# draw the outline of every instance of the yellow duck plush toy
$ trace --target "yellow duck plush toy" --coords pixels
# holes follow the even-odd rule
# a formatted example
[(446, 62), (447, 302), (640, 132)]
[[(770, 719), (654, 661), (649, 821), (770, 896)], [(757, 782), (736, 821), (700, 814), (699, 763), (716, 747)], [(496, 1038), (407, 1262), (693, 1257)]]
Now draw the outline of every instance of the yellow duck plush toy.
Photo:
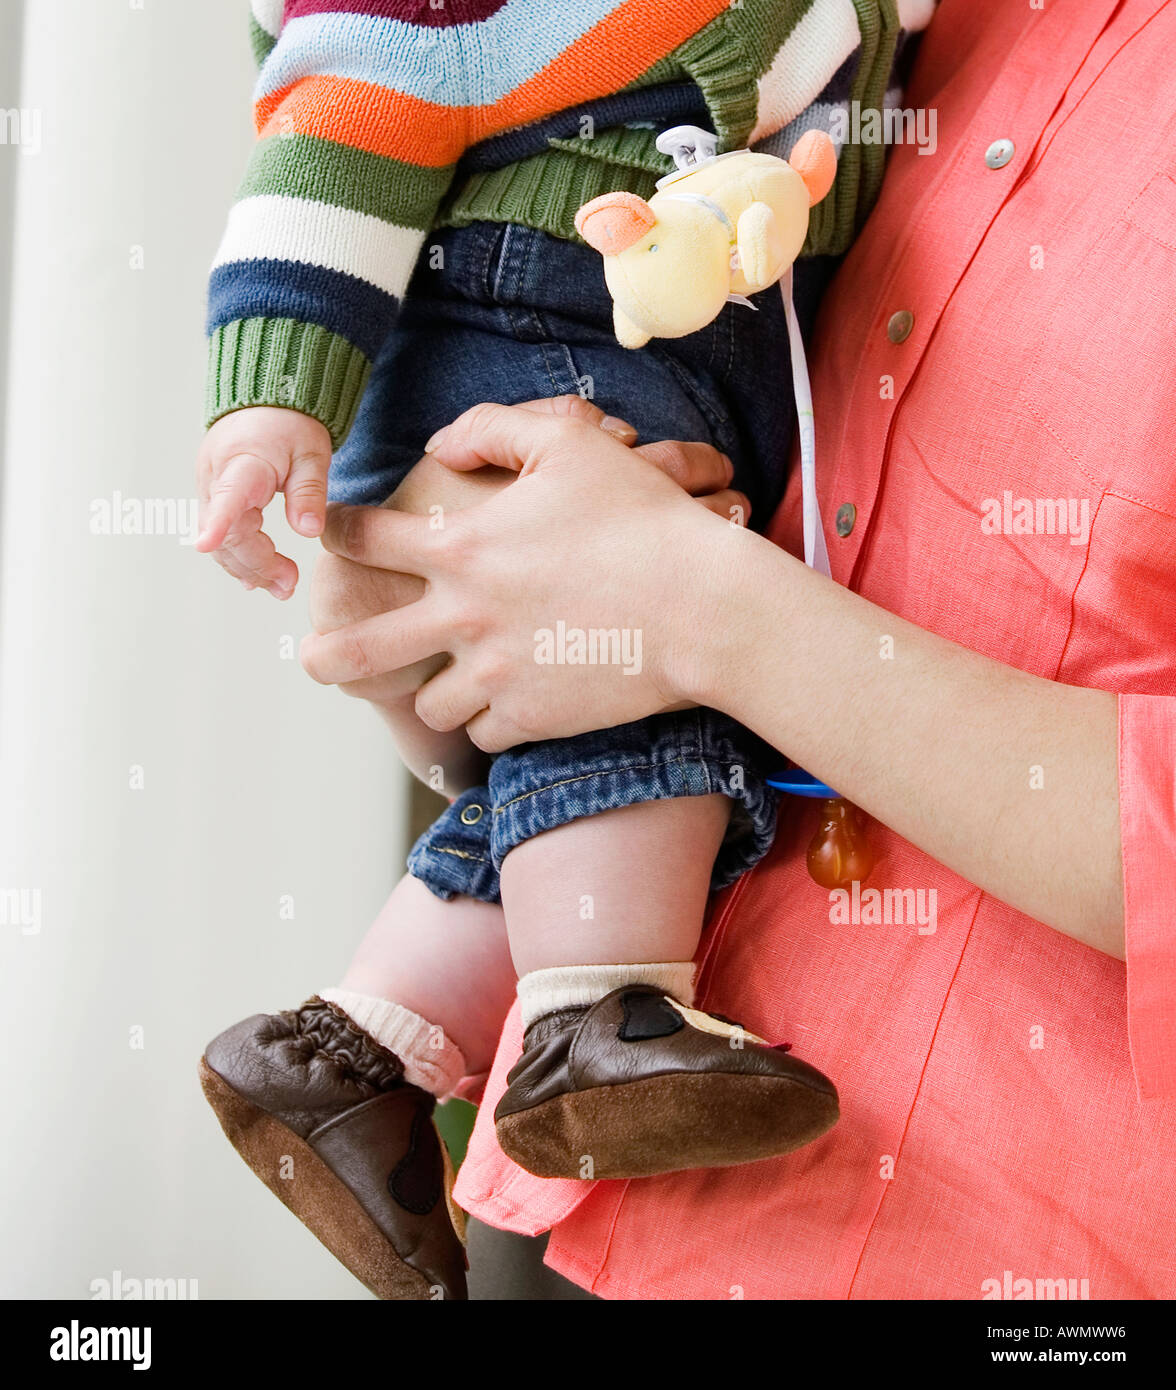
[(653, 337), (677, 339), (710, 324), (728, 299), (753, 294), (777, 282), (798, 256), (807, 234), (810, 208), (826, 196), (836, 174), (836, 154), (830, 137), (822, 131), (809, 131), (798, 140), (787, 162), (774, 156), (745, 150), (699, 158), (673, 139), (688, 133), (706, 139), (706, 133), (681, 127), (663, 136), (658, 148), (675, 148), (680, 170), (659, 181), (657, 192), (647, 201), (629, 192), (606, 193), (581, 207), (574, 222), (582, 238), (603, 254), (606, 283), (614, 303), (614, 329), (621, 346), (640, 349)]

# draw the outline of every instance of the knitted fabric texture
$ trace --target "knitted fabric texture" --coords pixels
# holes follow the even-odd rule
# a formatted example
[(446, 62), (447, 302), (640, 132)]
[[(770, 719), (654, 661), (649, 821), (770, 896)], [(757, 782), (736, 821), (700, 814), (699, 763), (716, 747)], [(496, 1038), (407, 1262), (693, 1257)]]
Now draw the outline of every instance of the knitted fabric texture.
[(695, 967), (691, 961), (617, 965), (576, 965), (541, 969), (524, 974), (518, 981), (518, 995), (524, 1029), (544, 1015), (593, 1004), (616, 989), (626, 985), (651, 984), (687, 1005), (693, 1004)]
[[(431, 227), (483, 220), (514, 222), (572, 240), (577, 207), (601, 193), (624, 189), (647, 197), (670, 163), (653, 147), (658, 129), (687, 120), (714, 128), (724, 151), (752, 143), (773, 153), (773, 136), (798, 136), (806, 112), (825, 125), (834, 106), (883, 107), (903, 24), (925, 24), (921, 0), (647, 0), (448, 0), (440, 7), (418, 0), (253, 0), (251, 33), (260, 68), (255, 97), (257, 141), (213, 265), (208, 296), (209, 363), (205, 422), (250, 405), (286, 406), (320, 419), (339, 448), (354, 419), (376, 354), (394, 324), (422, 244)], [(883, 145), (845, 145), (833, 193), (813, 212), (808, 253), (844, 250), (876, 195), (885, 154)]]
[(397, 1058), (402, 1065), (405, 1080), (440, 1098), (451, 1093), (465, 1073), (466, 1063), (460, 1048), (444, 1034), (443, 1030), (401, 1005), (380, 998), (338, 988), (320, 990), (318, 997), (348, 1017), (354, 1025), (383, 1049)]

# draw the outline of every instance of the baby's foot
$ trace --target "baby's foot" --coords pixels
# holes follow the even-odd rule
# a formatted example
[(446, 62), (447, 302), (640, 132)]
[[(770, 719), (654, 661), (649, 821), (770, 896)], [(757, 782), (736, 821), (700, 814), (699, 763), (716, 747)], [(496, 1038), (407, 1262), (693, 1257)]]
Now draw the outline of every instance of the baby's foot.
[(525, 1032), (523, 1055), (508, 1075), (508, 1087), (494, 1112), (499, 1145), (518, 1164), (538, 1176), (609, 1179), (642, 1177), (670, 1171), (741, 1164), (787, 1153), (825, 1134), (838, 1120), (838, 1097), (834, 1085), (813, 1067), (725, 1020), (690, 1009), (651, 985), (620, 987), (593, 1005), (562, 1009), (536, 1020)]
[(382, 1300), (465, 1299), (465, 1252), (454, 1224), (462, 1218), (448, 1206), (451, 1177), (447, 1153), (432, 1121), (434, 1097), (403, 1079), (403, 1065), (337, 1009), (314, 996), (298, 1009), (271, 1016), (256, 1015), (225, 1031), (210, 1043), (199, 1067), (202, 1087), (228, 1138), (254, 1172), (356, 1277)]

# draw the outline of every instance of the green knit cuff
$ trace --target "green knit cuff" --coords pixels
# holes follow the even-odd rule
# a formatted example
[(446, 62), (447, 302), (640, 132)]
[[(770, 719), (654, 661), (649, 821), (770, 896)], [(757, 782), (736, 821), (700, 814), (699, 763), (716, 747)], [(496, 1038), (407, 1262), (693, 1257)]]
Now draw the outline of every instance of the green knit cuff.
[(228, 412), (252, 406), (277, 406), (296, 410), (320, 420), (330, 431), (333, 447), (339, 449), (351, 428), (371, 371), (371, 363), (365, 354), (344, 338), (317, 325), (284, 318), (249, 318), (234, 321), (213, 331), (209, 345), (205, 424), (209, 425)]
[(585, 202), (621, 187), (647, 198), (655, 192), (656, 174), (555, 148), (496, 170), (472, 174), (442, 206), (435, 225), (439, 227), (462, 227), (478, 221), (509, 222), (543, 231), (558, 238), (580, 241), (574, 225), (575, 214)]

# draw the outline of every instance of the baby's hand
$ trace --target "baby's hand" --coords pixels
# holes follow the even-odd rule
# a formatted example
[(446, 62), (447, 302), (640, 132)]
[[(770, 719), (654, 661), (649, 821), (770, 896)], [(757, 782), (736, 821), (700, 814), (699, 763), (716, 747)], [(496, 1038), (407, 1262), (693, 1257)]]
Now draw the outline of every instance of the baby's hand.
[(202, 525), (195, 549), (214, 553), (216, 560), (248, 589), (262, 587), (281, 600), (291, 597), (299, 574), (295, 562), (277, 552), (272, 541), (261, 529), (263, 510), (278, 491), (284, 492), (287, 518), (294, 530), (307, 538), (321, 535), (325, 521), (327, 477), (331, 458), (331, 437), (325, 426), (313, 417), (286, 408), (250, 407), (223, 416), (210, 427), (198, 452), (197, 473)]

